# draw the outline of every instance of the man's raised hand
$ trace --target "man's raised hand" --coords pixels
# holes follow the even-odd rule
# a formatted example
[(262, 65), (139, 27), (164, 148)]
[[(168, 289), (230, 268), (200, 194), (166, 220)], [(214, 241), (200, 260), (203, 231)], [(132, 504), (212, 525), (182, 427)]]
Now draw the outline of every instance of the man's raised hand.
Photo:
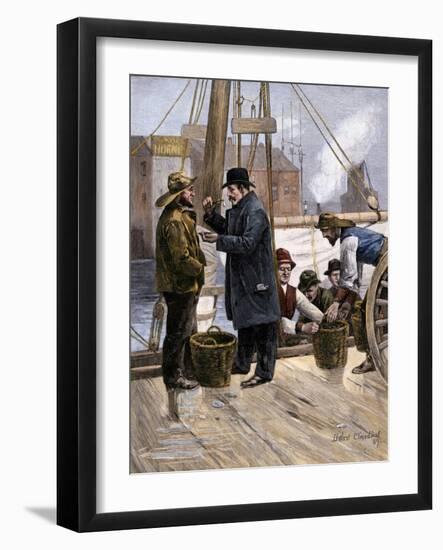
[(214, 205), (212, 197), (209, 196), (205, 198), (202, 203), (205, 213), (209, 213), (213, 211)]

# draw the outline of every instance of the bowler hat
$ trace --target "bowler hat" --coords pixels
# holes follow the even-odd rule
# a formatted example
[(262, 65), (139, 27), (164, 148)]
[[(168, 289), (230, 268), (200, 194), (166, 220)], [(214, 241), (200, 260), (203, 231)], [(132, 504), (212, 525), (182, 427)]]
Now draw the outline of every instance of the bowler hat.
[(249, 180), (249, 175), (247, 169), (239, 167), (237, 168), (232, 168), (228, 170), (226, 178), (226, 182), (222, 185), (222, 189), (232, 184), (241, 184), (247, 187), (251, 186), (255, 188), (255, 184)]
[(329, 275), (331, 272), (336, 271), (341, 269), (341, 264), (339, 260), (337, 259), (333, 259), (328, 262), (328, 268), (324, 273), (324, 275)]
[(314, 284), (316, 284), (320, 283), (320, 281), (317, 276), (314, 270), (305, 270), (301, 273), (300, 277), (298, 287), (299, 290), (304, 293), (307, 290)]
[(291, 266), (291, 271), (296, 265), (296, 264), (292, 259), (290, 254), (289, 251), (283, 248), (280, 248), (276, 250), (277, 261), (278, 265), (282, 264), (283, 263), (289, 263)]
[(168, 192), (165, 193), (158, 198), (154, 204), (158, 207), (163, 207), (167, 205), (173, 201), (179, 194), (192, 185), (196, 178), (196, 177), (193, 178), (185, 176), (182, 172), (175, 172), (168, 175)]
[(325, 229), (336, 227), (342, 228), (345, 227), (353, 227), (356, 225), (353, 221), (345, 219), (341, 219), (329, 212), (325, 212), (320, 214), (319, 218), (318, 223), (315, 227), (320, 230)]

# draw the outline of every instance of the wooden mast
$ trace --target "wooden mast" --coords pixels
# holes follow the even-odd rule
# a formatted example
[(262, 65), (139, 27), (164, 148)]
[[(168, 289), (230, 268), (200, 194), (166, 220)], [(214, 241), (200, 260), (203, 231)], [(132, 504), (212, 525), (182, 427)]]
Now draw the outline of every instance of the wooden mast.
[(195, 186), (196, 197), (195, 206), (198, 218), (198, 223), (202, 223), (203, 214), (202, 201), (206, 196), (212, 196), (215, 201), (221, 197), (221, 188), (223, 183), (224, 171), (225, 149), (228, 119), (229, 109), (231, 81), (227, 80), (213, 80), (212, 84), (209, 108), (204, 157), (202, 170), (199, 180)]

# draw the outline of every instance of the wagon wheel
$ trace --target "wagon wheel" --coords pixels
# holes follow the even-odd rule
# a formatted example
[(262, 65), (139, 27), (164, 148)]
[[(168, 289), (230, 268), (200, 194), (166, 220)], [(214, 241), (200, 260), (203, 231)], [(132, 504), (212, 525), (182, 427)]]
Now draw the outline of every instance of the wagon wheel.
[(385, 252), (373, 273), (367, 293), (366, 316), (366, 326), (369, 349), (376, 368), (385, 381), (388, 382), (388, 254)]

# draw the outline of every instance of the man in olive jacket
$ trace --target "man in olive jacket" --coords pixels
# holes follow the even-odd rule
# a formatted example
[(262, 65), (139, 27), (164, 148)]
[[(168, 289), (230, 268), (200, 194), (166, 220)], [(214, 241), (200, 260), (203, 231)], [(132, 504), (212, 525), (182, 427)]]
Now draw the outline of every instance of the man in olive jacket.
[[(319, 286), (320, 282), (314, 270), (304, 270), (300, 275), (298, 287), (298, 290), (304, 294), (311, 304), (317, 308), (320, 312), (325, 313), (335, 300), (331, 290)], [(296, 324), (296, 331), (303, 331), (303, 325), (309, 322), (311, 319), (302, 314), (299, 318)]]
[(163, 360), (162, 365), (163, 379), (168, 389), (180, 388), (191, 389), (197, 386), (197, 382), (186, 379), (184, 371), (192, 371), (192, 365), (189, 340), (192, 333), (196, 331), (196, 310), (199, 294), (204, 283), (204, 275), (205, 257), (200, 247), (196, 229), (196, 217), (193, 207), (194, 190), (192, 185), (195, 178), (189, 178), (179, 172), (168, 175), (168, 191), (156, 201), (156, 206), (164, 208), (157, 225), (156, 240), (156, 285), (158, 292), (163, 293), (168, 308), (165, 339), (163, 345)]
[(233, 207), (226, 211), (226, 219), (215, 212), (214, 205), (211, 197), (207, 197), (203, 202), (205, 213), (204, 220), (218, 235), (205, 234), (202, 238), (209, 242), (216, 242), (216, 249), (227, 253), (225, 281), (225, 301), (227, 318), (233, 321), (234, 328), (238, 330), (238, 349), (232, 374), (245, 374), (249, 372), (254, 351), (257, 351), (257, 363), (254, 377), (241, 383), (243, 388), (256, 386), (272, 380), (275, 367), (278, 331), (277, 324), (280, 318), (280, 311), (275, 276), (270, 224), (262, 203), (250, 188), (255, 186), (249, 179), (248, 171), (243, 168), (233, 168), (227, 172), (227, 180), (223, 187), (227, 187), (228, 199), (233, 203)]

